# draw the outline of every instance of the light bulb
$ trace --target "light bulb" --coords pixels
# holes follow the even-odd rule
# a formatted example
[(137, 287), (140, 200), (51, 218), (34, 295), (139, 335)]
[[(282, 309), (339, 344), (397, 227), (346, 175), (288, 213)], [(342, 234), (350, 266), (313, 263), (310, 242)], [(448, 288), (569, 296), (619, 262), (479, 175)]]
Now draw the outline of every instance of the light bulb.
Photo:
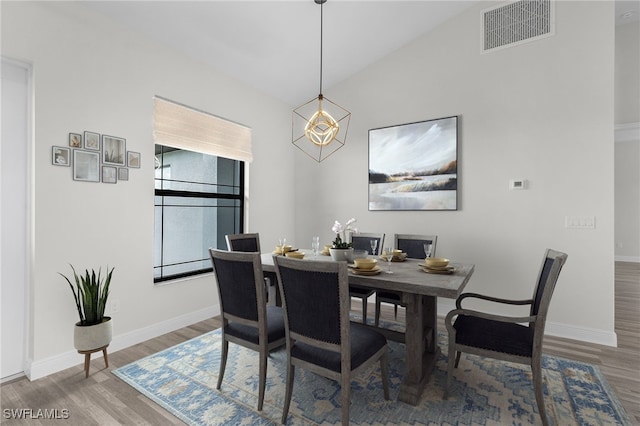
[(314, 113), (305, 126), (304, 132), (306, 137), (313, 143), (318, 146), (325, 146), (329, 144), (337, 137), (340, 127), (338, 122), (328, 113), (322, 110), (322, 98), (319, 98), (319, 103), (318, 110)]

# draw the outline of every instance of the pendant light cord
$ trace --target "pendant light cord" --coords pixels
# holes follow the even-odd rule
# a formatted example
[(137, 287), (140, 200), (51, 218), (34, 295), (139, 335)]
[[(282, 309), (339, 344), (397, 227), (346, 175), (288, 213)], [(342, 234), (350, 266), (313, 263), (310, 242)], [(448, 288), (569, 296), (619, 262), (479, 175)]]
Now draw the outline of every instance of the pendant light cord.
[(320, 43), (320, 85), (319, 96), (322, 97), (322, 91), (323, 69), (323, 9), (324, 1), (320, 4), (321, 6), (321, 25), (320, 34), (321, 38)]

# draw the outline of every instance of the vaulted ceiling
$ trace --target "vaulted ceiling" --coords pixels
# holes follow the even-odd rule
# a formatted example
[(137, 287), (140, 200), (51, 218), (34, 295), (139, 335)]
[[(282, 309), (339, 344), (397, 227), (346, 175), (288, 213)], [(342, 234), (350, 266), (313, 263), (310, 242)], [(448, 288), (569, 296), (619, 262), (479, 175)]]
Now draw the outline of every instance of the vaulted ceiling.
[[(206, 1), (86, 1), (84, 5), (108, 16), (128, 27), (169, 45), (245, 83), (295, 106), (317, 96), (319, 88), (320, 52), (320, 6), (312, 0), (291, 0), (285, 1), (263, 0), (248, 1), (244, 0), (226, 1), (210, 0)], [(323, 89), (327, 89), (371, 64), (456, 15), (477, 4), (480, 0), (457, 1), (417, 0), (410, 1), (390, 0), (328, 0), (323, 7), (324, 21), (323, 44)], [(638, 15), (638, 1), (619, 1), (617, 11), (619, 18), (626, 10), (635, 10), (635, 20)], [(484, 3), (488, 6), (497, 4), (492, 1)]]

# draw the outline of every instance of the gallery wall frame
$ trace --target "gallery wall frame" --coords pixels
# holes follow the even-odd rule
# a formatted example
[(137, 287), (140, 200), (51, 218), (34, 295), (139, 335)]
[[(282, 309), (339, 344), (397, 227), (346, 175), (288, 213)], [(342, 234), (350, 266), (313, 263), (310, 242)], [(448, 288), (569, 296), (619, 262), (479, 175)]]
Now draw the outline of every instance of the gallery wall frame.
[(77, 133), (69, 133), (69, 146), (73, 148), (82, 148), (82, 135)]
[(52, 146), (52, 158), (51, 160), (53, 165), (70, 167), (71, 163), (71, 149), (69, 148), (57, 146)]
[(102, 160), (103, 164), (125, 166), (126, 164), (126, 139), (107, 135), (102, 134)]
[(458, 210), (458, 115), (378, 128), (369, 130), (368, 210), (373, 211)]
[(77, 181), (100, 182), (100, 153), (97, 151), (79, 150), (77, 149), (73, 151), (73, 179)]
[(113, 184), (117, 183), (117, 178), (118, 170), (116, 167), (112, 166), (102, 166), (102, 182), (105, 183), (109, 183)]
[(118, 168), (118, 181), (128, 181), (129, 179), (129, 172), (128, 168)]
[(98, 133), (93, 132), (89, 131), (85, 131), (84, 134), (84, 148), (88, 150), (100, 150), (100, 134)]
[(128, 151), (127, 154), (127, 167), (134, 168), (140, 168), (141, 153), (137, 152)]

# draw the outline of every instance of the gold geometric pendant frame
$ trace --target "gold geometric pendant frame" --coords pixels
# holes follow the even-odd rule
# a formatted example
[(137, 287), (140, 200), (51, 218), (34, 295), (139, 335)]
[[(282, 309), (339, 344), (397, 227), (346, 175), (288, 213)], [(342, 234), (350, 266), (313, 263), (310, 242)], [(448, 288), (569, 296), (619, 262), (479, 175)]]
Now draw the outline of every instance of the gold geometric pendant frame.
[(292, 117), (292, 143), (310, 157), (319, 163), (344, 146), (350, 121), (351, 113), (323, 96), (321, 94), (293, 110)]

